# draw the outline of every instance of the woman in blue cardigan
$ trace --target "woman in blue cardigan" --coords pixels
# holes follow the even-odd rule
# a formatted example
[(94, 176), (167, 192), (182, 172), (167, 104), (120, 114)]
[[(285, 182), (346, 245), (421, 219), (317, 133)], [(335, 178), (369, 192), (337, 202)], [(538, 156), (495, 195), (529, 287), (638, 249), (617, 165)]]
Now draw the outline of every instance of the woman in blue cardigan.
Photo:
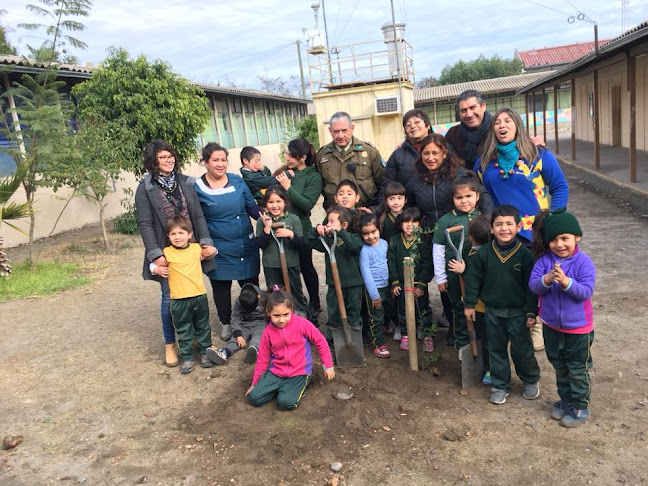
[(250, 216), (257, 220), (259, 213), (259, 208), (246, 184), (239, 175), (227, 173), (228, 151), (217, 143), (209, 143), (202, 150), (202, 160), (207, 172), (193, 184), (203, 210), (210, 235), (218, 252), (215, 258), (216, 268), (209, 273), (214, 299), (221, 324), (221, 337), (224, 341), (230, 338), (231, 300), (231, 290), (232, 280), (237, 280), (241, 287), (247, 283), (259, 286), (260, 259), (258, 247), (250, 220)]

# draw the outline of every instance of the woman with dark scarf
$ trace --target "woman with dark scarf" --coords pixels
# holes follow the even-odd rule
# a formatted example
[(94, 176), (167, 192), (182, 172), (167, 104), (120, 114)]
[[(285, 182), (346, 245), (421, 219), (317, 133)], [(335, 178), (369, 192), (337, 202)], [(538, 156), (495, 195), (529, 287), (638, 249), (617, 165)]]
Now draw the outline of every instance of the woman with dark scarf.
[[(203, 271), (207, 272), (216, 267), (212, 256), (216, 253), (201, 207), (193, 187), (193, 179), (180, 173), (177, 164), (177, 155), (175, 149), (164, 140), (154, 140), (145, 147), (143, 159), (143, 166), (148, 171), (138, 185), (135, 196), (135, 205), (137, 210), (138, 226), (145, 248), (145, 253), (142, 276), (146, 280), (155, 280), (161, 284), (161, 314), (163, 334), (165, 342), (165, 362), (167, 366), (175, 366), (179, 363), (175, 347), (176, 339), (170, 308), (170, 293), (168, 281), (163, 275), (168, 263), (163, 255), (163, 248), (170, 245), (167, 235), (166, 221), (174, 216), (183, 216), (191, 221), (193, 229), (193, 241), (201, 244), (203, 257)], [(154, 275), (151, 268), (156, 269)]]
[(391, 155), (388, 160), (386, 166), (379, 201), (383, 200), (382, 195), (387, 184), (393, 181), (397, 181), (406, 187), (410, 179), (415, 175), (414, 164), (419, 155), (420, 143), (423, 138), (433, 132), (428, 115), (420, 109), (412, 109), (405, 113), (402, 123), (405, 131), (406, 139)]

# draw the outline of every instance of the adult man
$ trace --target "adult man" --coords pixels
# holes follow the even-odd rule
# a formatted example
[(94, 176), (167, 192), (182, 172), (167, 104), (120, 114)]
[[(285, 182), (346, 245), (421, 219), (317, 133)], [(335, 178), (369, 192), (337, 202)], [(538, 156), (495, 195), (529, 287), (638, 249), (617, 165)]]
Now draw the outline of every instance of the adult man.
[(456, 102), (456, 109), (461, 122), (457, 125), (450, 128), (445, 137), (447, 142), (451, 144), (456, 154), (464, 161), (467, 168), (472, 170), (475, 161), (479, 156), (478, 148), (492, 127), (492, 116), (486, 109), (486, 105), (482, 95), (479, 91), (473, 90), (467, 90), (460, 94)]
[(334, 197), (338, 183), (346, 179), (352, 180), (358, 186), (360, 199), (358, 205), (359, 207), (376, 205), (378, 192), (382, 182), (384, 169), (379, 151), (366, 142), (362, 142), (353, 136), (354, 125), (349, 114), (345, 112), (337, 112), (330, 117), (329, 131), (333, 140), (328, 144), (322, 147), (316, 155), (315, 164), (324, 181), (323, 187), (324, 203), (325, 209), (334, 204)]

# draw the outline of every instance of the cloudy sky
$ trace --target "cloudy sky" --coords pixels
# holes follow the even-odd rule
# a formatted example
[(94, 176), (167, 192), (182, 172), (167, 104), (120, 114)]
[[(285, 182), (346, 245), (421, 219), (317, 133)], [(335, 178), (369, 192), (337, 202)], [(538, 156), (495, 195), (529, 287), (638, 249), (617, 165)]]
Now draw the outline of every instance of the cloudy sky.
[[(200, 2), (185, 0), (158, 0), (154, 2), (115, 0), (95, 0), (90, 17), (82, 20), (88, 30), (76, 35), (88, 44), (88, 50), (74, 52), (81, 61), (97, 64), (105, 58), (108, 46), (122, 46), (133, 56), (141, 54), (170, 63), (175, 71), (194, 81), (225, 84), (234, 83), (239, 87), (258, 88), (257, 75), (286, 78), (299, 74), (296, 40), (305, 40), (302, 28), (314, 28), (313, 3), (319, 0), (246, 0), (238, 1), (204, 0)], [(461, 60), (471, 60), (482, 54), (511, 58), (516, 48), (522, 50), (593, 40), (593, 26), (585, 21), (568, 22), (568, 18), (582, 12), (599, 23), (599, 39), (616, 37), (622, 30), (622, 0), (460, 0), (446, 1), (420, 0), (393, 0), (396, 20), (407, 23), (405, 38), (413, 45), (416, 77), (438, 76), (445, 65)], [(391, 20), (390, 0), (325, 0), (326, 17), (331, 45), (342, 45), (382, 39), (381, 25)], [(0, 21), (10, 31), (9, 40), (24, 54), (27, 45), (39, 46), (44, 37), (17, 28), (18, 23), (42, 21), (25, 9), (25, 5), (38, 1), (14, 0)], [(627, 26), (631, 27), (648, 19), (648, 2), (644, 0), (629, 0)], [(321, 8), (319, 26), (323, 29)]]

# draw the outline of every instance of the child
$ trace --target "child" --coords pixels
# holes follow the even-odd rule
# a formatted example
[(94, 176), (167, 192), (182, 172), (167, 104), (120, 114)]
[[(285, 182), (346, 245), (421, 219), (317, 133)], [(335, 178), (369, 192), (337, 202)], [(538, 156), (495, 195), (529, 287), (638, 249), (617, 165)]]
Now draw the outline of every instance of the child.
[(360, 231), (364, 244), (360, 252), (360, 271), (365, 285), (364, 300), (367, 308), (369, 328), (374, 354), (380, 358), (387, 358), (391, 356), (383, 337), (383, 328), (385, 316), (384, 311), (385, 307), (384, 303), (389, 293), (387, 259), (388, 243), (380, 237), (378, 218), (375, 214), (363, 213), (360, 218)]
[(381, 236), (385, 241), (390, 241), (392, 237), (401, 232), (396, 223), (397, 217), (401, 214), (406, 204), (406, 189), (402, 184), (396, 181), (392, 181), (386, 185), (384, 193), (384, 198), (382, 210), (379, 219)]
[(251, 386), (246, 393), (247, 399), (253, 406), (258, 407), (266, 404), (276, 396), (278, 407), (283, 410), (295, 410), (306, 392), (313, 366), (310, 343), (316, 346), (324, 367), (324, 374), (329, 381), (335, 377), (331, 353), (323, 336), (310, 321), (293, 313), (293, 305), (291, 297), (284, 291), (275, 287), (265, 295), (264, 309), (271, 325), (266, 326), (261, 338), (257, 362), (255, 367)]
[(288, 201), (284, 190), (278, 185), (273, 185), (268, 187), (260, 205), (266, 210), (258, 219), (256, 232), (258, 244), (263, 251), (262, 260), (267, 289), (275, 285), (284, 286), (279, 247), (271, 234), (272, 224), (282, 223), (284, 227), (274, 228), (276, 238), (282, 238), (285, 254), (292, 297), (296, 305), (296, 311), (302, 315), (306, 315), (307, 307), (301, 284), (299, 260), (299, 249), (303, 243), (303, 236), (301, 222), (297, 216), (286, 211)]
[(240, 170), (242, 177), (253, 195), (257, 203), (261, 204), (262, 199), (266, 191), (266, 188), (273, 184), (277, 184), (277, 180), (271, 173), (269, 169), (262, 164), (260, 151), (256, 148), (251, 146), (245, 146), (240, 153), (240, 158), (242, 166)]
[[(448, 270), (457, 274), (465, 276), (469, 267), (479, 248), (489, 243), (489, 228), (488, 219), (484, 216), (478, 216), (470, 221), (468, 228), (468, 236), (471, 246), (463, 262), (459, 262), (455, 260), (450, 261), (448, 265)], [(475, 308), (475, 314), (476, 318), (474, 325), (477, 337), (482, 343), (482, 347), (484, 367), (484, 376), (481, 383), (488, 386), (492, 385), (490, 370), (490, 357), (484, 319), (485, 306), (482, 300), (478, 299)], [(462, 316), (465, 320), (465, 316)]]
[[(471, 220), (481, 214), (477, 206), (480, 196), (478, 179), (470, 171), (455, 179), (452, 185), (453, 199), (455, 209), (445, 214), (439, 219), (432, 239), (435, 282), (441, 292), (447, 292), (452, 302), (455, 339), (455, 348), (460, 349), (469, 343), (462, 298), (462, 292), (459, 273), (445, 271), (451, 262), (457, 262), (455, 250), (448, 244), (445, 229), (461, 225), (464, 229), (464, 249), (462, 260), (467, 256), (468, 226)], [(461, 233), (457, 232), (451, 235), (454, 246), (458, 248), (461, 243), (460, 239)]]
[[(409, 344), (405, 317), (405, 291), (413, 291), (415, 298), (415, 314), (416, 322), (421, 324), (423, 331), (423, 351), (430, 353), (434, 351), (433, 330), (427, 285), (432, 279), (432, 268), (430, 242), (426, 235), (419, 234), (419, 227), (422, 220), (419, 208), (411, 207), (404, 210), (397, 220), (401, 233), (394, 235), (390, 241), (387, 256), (392, 295), (396, 297), (401, 338), (400, 345), (400, 350), (409, 350)], [(415, 266), (413, 275), (414, 289), (403, 289), (404, 281), (403, 261), (405, 257), (413, 257)]]
[[(358, 259), (363, 243), (359, 235), (349, 232), (353, 217), (350, 210), (335, 204), (327, 210), (327, 221), (326, 226), (319, 224), (312, 235), (310, 243), (314, 250), (325, 252), (326, 268), (326, 281), (328, 288), (326, 298), (328, 314), (328, 320), (327, 325), (329, 329), (340, 328), (342, 325), (333, 278), (330, 266), (330, 258), (318, 236), (324, 236), (329, 246), (332, 242), (332, 232), (337, 231), (337, 245), (335, 252), (345, 304), (349, 326), (358, 330), (362, 329), (361, 309), (363, 286), (364, 282), (360, 273)], [(329, 331), (327, 337), (330, 345), (332, 337)]]
[(577, 219), (563, 209), (550, 213), (545, 209), (536, 217), (533, 227), (533, 243), (538, 259), (534, 266), (529, 283), (530, 289), (539, 296), (540, 305), (539, 316), (542, 323), (547, 356), (555, 370), (559, 399), (555, 404), (550, 416), (566, 427), (575, 427), (585, 422), (590, 416), (590, 401), (591, 383), (588, 371), (591, 361), (590, 349), (594, 338), (593, 311), (591, 300), (596, 278), (596, 271), (593, 261), (578, 246), (582, 233)]
[(350, 210), (353, 216), (353, 223), (351, 226), (351, 231), (358, 231), (360, 213), (372, 213), (371, 209), (364, 207), (356, 207), (360, 199), (358, 187), (352, 180), (344, 179), (337, 185), (334, 199), (336, 204)]
[(510, 205), (502, 205), (492, 211), (490, 228), (494, 238), (491, 244), (481, 247), (472, 260), (466, 277), (464, 306), (466, 319), (476, 320), (475, 306), (479, 297), (485, 303), (485, 322), (490, 354), (491, 376), (493, 387), (491, 391), (490, 401), (495, 404), (504, 404), (509, 393), (511, 376), (508, 349), (509, 341), (511, 354), (517, 374), (524, 383), (523, 398), (531, 400), (539, 397), (539, 386), (540, 370), (536, 360), (530, 334), (530, 328), (535, 324), (537, 308), (537, 298), (528, 288), (529, 277), (533, 266), (533, 254), (516, 238), (520, 226), (520, 215), (516, 208)]
[(201, 266), (201, 246), (197, 243), (190, 242), (193, 235), (191, 221), (181, 216), (174, 216), (167, 221), (167, 234), (171, 245), (163, 249), (164, 256), (168, 263), (168, 267), (157, 266), (151, 262), (151, 272), (169, 279), (171, 302), (171, 312), (175, 329), (178, 336), (178, 343), (183, 361), (179, 371), (183, 374), (187, 374), (194, 370), (194, 349), (193, 345), (194, 337), (197, 342), (201, 359), (201, 367), (206, 368), (211, 367), (212, 363), (204, 353), (212, 346), (208, 304)]
[(206, 356), (213, 364), (223, 365), (231, 355), (240, 349), (248, 348), (243, 361), (248, 364), (255, 364), (257, 357), (259, 344), (262, 333), (266, 326), (266, 316), (260, 301), (261, 289), (250, 283), (245, 283), (241, 289), (241, 293), (235, 302), (233, 307), (231, 325), (232, 336), (226, 344), (217, 350), (209, 347), (206, 351)]

